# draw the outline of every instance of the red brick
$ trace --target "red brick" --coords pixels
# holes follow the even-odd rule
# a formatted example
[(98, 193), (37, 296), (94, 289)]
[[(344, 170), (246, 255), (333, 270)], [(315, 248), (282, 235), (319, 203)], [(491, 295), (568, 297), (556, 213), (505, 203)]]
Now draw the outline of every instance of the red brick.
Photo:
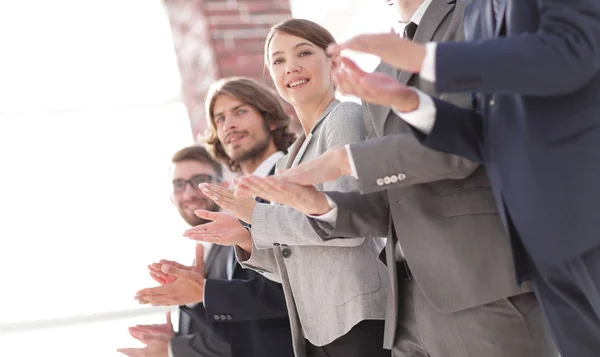
[[(204, 132), (206, 126), (204, 118), (204, 97), (209, 85), (218, 77), (240, 75), (254, 78), (267, 85), (273, 87), (263, 62), (263, 41), (272, 25), (291, 17), (288, 0), (164, 0), (170, 20), (181, 77), (183, 101), (187, 108), (194, 137)], [(285, 111), (293, 114), (293, 109), (288, 104)]]

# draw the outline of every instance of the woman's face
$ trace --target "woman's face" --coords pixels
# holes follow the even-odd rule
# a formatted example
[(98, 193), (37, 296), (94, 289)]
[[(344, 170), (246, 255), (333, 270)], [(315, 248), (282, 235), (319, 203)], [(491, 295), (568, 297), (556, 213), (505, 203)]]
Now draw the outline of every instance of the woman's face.
[(276, 32), (272, 38), (268, 48), (268, 68), (277, 90), (282, 98), (294, 106), (319, 102), (329, 93), (333, 93), (332, 71), (336, 65), (336, 61), (327, 55), (325, 51), (308, 40), (281, 32)]

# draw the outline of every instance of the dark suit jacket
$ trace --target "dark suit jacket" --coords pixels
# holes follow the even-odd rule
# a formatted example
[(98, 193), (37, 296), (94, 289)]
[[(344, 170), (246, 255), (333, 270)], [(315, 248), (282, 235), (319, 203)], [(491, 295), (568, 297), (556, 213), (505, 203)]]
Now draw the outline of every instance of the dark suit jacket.
[[(437, 115), (434, 129), (423, 141), (429, 147), (463, 156), (486, 165), (496, 199), (506, 225), (511, 218), (514, 227), (513, 238), (519, 236), (527, 251), (538, 267), (549, 267), (600, 245), (600, 192), (598, 185), (600, 176), (600, 0), (474, 0), (466, 11), (465, 34), (470, 43), (439, 43), (436, 55), (436, 89), (441, 92), (476, 92), (477, 111), (462, 109), (436, 99)], [(516, 255), (523, 265), (526, 261), (524, 256)]]
[[(233, 357), (294, 357), (292, 343), (290, 325), (284, 294), (281, 284), (269, 280), (260, 274), (252, 270), (241, 268), (234, 256), (233, 260), (235, 264), (232, 280), (220, 279), (206, 279), (204, 304), (199, 304), (193, 309), (182, 307), (183, 311), (189, 314), (193, 320), (203, 323), (210, 322), (219, 336), (230, 343)], [(226, 270), (227, 256), (234, 248), (215, 245), (212, 249), (219, 249), (219, 261)]]
[[(204, 318), (205, 314), (205, 310), (201, 302), (192, 310), (185, 306), (180, 306), (179, 323), (179, 328), (177, 336), (170, 342), (174, 357), (224, 357), (231, 356), (231, 349), (224, 336), (220, 335), (213, 325), (212, 321), (208, 321)], [(209, 252), (205, 263), (206, 275), (207, 279), (226, 279), (227, 247), (214, 245)]]

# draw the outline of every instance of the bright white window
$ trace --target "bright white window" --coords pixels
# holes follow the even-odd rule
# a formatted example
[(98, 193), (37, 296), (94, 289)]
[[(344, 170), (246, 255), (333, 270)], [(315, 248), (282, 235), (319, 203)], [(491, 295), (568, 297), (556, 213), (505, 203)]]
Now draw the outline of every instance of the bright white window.
[(0, 291), (0, 356), (22, 357), (35, 356), (88, 357), (116, 355), (115, 348), (138, 345), (128, 336), (127, 326), (137, 323), (164, 321), (163, 310), (139, 306), (133, 299), (136, 290), (153, 284), (146, 271), (147, 264), (163, 257), (189, 262), (193, 257), (193, 243), (181, 236), (185, 226), (170, 202), (168, 169), (171, 155), (177, 150), (192, 143), (192, 136), (185, 108), (179, 101), (179, 78), (169, 25), (162, 0), (52, 1), (1, 1), (0, 4), (0, 239), (0, 258), (3, 274)]

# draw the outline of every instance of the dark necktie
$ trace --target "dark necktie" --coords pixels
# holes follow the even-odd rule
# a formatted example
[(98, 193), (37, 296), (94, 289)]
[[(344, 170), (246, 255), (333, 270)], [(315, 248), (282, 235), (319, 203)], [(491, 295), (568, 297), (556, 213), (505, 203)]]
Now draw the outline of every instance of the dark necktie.
[(411, 23), (407, 24), (404, 30), (404, 38), (409, 40), (412, 41), (417, 30), (417, 24), (413, 22), (409, 22)]

